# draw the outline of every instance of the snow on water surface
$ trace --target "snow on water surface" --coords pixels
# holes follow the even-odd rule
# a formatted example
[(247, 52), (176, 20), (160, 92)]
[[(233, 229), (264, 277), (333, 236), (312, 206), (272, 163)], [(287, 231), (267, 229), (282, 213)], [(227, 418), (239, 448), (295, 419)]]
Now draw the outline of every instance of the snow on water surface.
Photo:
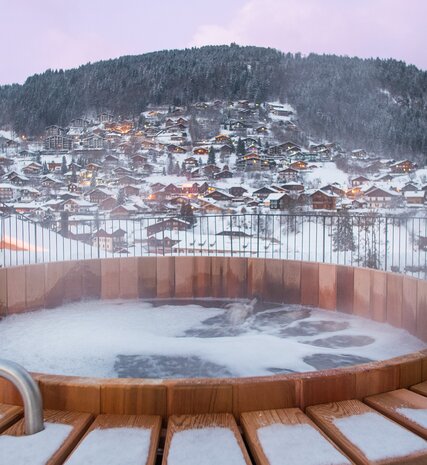
[(60, 447), (72, 430), (72, 426), (60, 424), (45, 423), (45, 429), (37, 434), (19, 437), (4, 435), (0, 436), (0, 464), (27, 465), (45, 465), (48, 460)]
[[(251, 376), (329, 368), (394, 357), (423, 349), (425, 345), (405, 331), (357, 317), (300, 306), (279, 306), (251, 311), (243, 320), (235, 302), (227, 309), (227, 302), (205, 300), (186, 305), (182, 303), (173, 305), (162, 302), (126, 301), (86, 301), (64, 305), (59, 308), (9, 316), (0, 321), (0, 349), (2, 357), (16, 361), (31, 371), (69, 375), (108, 377), (151, 377), (155, 378)], [(229, 317), (232, 311), (238, 311), (238, 318)]]
[(217, 465), (221, 464), (234, 465), (246, 465), (242, 452), (232, 431), (228, 428), (214, 427), (209, 427), (200, 429), (192, 429), (175, 433), (172, 438), (168, 459), (168, 465)]
[(144, 465), (148, 457), (151, 433), (151, 430), (140, 428), (124, 428), (118, 428), (96, 429), (90, 432), (84, 440), (65, 463), (69, 465)]
[(336, 449), (314, 428), (310, 425), (306, 424), (290, 425), (275, 424), (260, 428), (257, 431), (258, 438), (269, 461), (270, 465), (350, 465), (350, 462)]
[(352, 442), (356, 445), (369, 460), (376, 461), (397, 457), (404, 457), (413, 453), (423, 451), (427, 451), (427, 441), (410, 432), (404, 428), (379, 414), (373, 412), (369, 412), (364, 414), (347, 417), (334, 420), (335, 426)]

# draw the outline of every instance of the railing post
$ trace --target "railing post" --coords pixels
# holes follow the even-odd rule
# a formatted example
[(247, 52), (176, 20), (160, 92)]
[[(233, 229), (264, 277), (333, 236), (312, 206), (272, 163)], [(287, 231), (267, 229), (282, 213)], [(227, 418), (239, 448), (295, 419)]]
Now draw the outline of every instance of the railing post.
[(0, 360), (0, 376), (11, 382), (18, 390), (23, 400), (24, 405), (25, 423), (25, 434), (30, 435), (40, 432), (44, 429), (42, 399), (38, 385), (24, 368), (17, 363), (1, 359)]
[(326, 216), (323, 216), (323, 243), (322, 258), (322, 262), (325, 263), (325, 259), (326, 241)]
[(259, 258), (260, 254), (259, 256), (260, 238), (260, 213), (258, 213), (257, 216), (257, 258)]
[(387, 217), (385, 217), (385, 242), (384, 247), (385, 251), (384, 266), (384, 270), (387, 271), (388, 261), (387, 253), (388, 237), (388, 224)]
[(233, 216), (230, 216), (230, 242), (231, 256), (233, 256), (233, 224)]

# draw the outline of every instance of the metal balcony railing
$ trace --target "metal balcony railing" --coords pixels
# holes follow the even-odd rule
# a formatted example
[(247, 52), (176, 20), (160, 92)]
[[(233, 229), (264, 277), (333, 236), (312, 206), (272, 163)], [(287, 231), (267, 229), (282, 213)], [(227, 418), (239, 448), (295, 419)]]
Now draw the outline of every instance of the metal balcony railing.
[(398, 215), (381, 215), (374, 213), (354, 214), (350, 212), (313, 213), (259, 214), (180, 216), (138, 216), (123, 218), (109, 218), (80, 215), (58, 220), (45, 218), (38, 221), (18, 214), (9, 212), (0, 216), (0, 265), (4, 267), (55, 261), (134, 256), (164, 255), (179, 256), (229, 256), (253, 258), (273, 258), (310, 261), (366, 267), (410, 274), (422, 278), (427, 278), (427, 211), (423, 208), (416, 211)]

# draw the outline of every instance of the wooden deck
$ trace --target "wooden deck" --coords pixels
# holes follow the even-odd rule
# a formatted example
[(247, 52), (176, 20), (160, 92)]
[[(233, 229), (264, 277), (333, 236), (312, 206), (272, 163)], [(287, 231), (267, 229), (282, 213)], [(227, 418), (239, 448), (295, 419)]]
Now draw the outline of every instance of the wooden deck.
[[(335, 456), (334, 465), (427, 465), (427, 393), (424, 386), (415, 386), (366, 397), (363, 401), (353, 400), (308, 406), (305, 411), (298, 408), (288, 408), (241, 413), (239, 427), (233, 415), (228, 413), (170, 416), (163, 430), (161, 417), (152, 415), (118, 415), (104, 414), (96, 415), (85, 413), (45, 410), (45, 422), (72, 426), (70, 432), (45, 464), (56, 465), (70, 462), (74, 465), (76, 452), (87, 440), (91, 432), (104, 429), (139, 428), (150, 430), (150, 438), (145, 465), (177, 465), (178, 461), (171, 459), (171, 447), (174, 436), (181, 432), (207, 429), (214, 428), (230, 431), (236, 450), (241, 452), (241, 463), (248, 465), (270, 465), (275, 462), (293, 465), (303, 464), (294, 457), (304, 457), (308, 450), (316, 457), (316, 450), (322, 450)], [(24, 431), (23, 408), (0, 403), (0, 426), (3, 430), (0, 436), (0, 462), (2, 458), (2, 437), (7, 436), (23, 437)], [(269, 450), (258, 430), (279, 424), (281, 447)], [(360, 434), (360, 426), (356, 424), (366, 413), (371, 426)], [(394, 433), (389, 434), (381, 428), (376, 428), (377, 421)], [(9, 462), (18, 465), (28, 465), (11, 457)], [(203, 450), (203, 439), (195, 445)], [(341, 419), (350, 420), (344, 429)], [(234, 465), (227, 458), (223, 465)], [(190, 459), (185, 462), (189, 464), (198, 462)], [(309, 463), (318, 465), (315, 459)], [(418, 392), (426, 392), (425, 397)], [(216, 447), (221, 450), (221, 442)], [(135, 465), (142, 464), (140, 459)], [(116, 465), (121, 464), (120, 457)]]

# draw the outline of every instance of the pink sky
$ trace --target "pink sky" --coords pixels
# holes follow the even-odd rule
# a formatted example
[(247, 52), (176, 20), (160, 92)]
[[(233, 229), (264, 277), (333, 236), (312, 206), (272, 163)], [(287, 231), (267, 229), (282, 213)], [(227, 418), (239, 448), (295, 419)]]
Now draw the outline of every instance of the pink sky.
[(427, 69), (427, 28), (425, 24), (427, 16), (427, 0), (217, 0), (206, 2), (198, 0), (129, 0), (125, 2), (106, 0), (0, 0), (1, 24), (0, 30), (2, 66), (0, 74), (0, 84), (25, 81), (26, 77), (50, 68), (54, 69), (75, 67), (88, 62), (157, 50), (236, 42), (243, 45), (254, 45), (275, 47), (283, 51), (327, 53), (365, 57), (392, 57), (415, 65), (422, 69)]

